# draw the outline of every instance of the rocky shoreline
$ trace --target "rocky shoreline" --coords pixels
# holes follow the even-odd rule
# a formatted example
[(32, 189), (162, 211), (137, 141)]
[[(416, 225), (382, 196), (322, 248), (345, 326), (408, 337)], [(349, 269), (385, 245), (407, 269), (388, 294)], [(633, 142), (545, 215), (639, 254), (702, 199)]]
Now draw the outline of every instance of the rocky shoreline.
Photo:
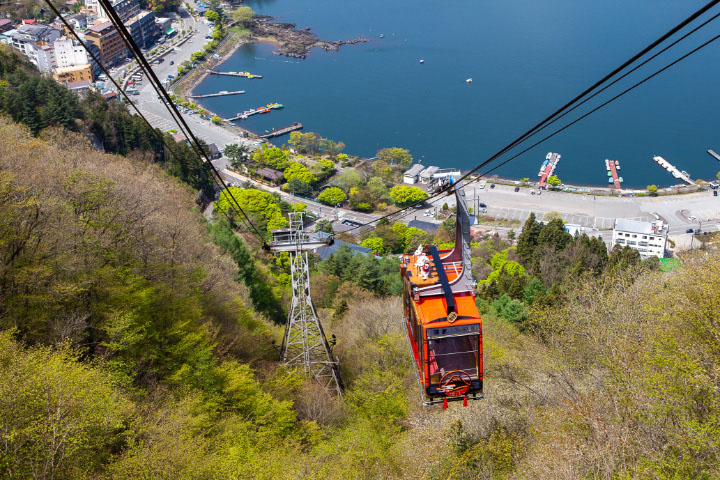
[(319, 40), (316, 34), (311, 32), (311, 27), (298, 29), (296, 24), (273, 22), (274, 18), (267, 16), (255, 16), (250, 28), (251, 33), (256, 41), (270, 41), (279, 47), (272, 53), (276, 55), (303, 59), (307, 57), (311, 49), (317, 47), (327, 51), (338, 51), (341, 46), (369, 42), (366, 38), (358, 38), (351, 40), (331, 41)]

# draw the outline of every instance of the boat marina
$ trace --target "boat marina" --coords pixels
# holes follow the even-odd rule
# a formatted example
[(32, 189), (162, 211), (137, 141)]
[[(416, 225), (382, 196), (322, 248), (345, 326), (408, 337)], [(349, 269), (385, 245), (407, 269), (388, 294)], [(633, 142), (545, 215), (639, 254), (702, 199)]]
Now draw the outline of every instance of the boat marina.
[(682, 180), (691, 185), (695, 185), (695, 182), (690, 179), (690, 175), (688, 172), (679, 170), (662, 157), (658, 156), (654, 156), (652, 161), (654, 161), (668, 172), (674, 177), (678, 179)]
[(285, 108), (283, 104), (277, 103), (273, 103), (253, 109), (245, 110), (245, 111), (237, 113), (235, 117), (230, 118), (226, 119), (227, 122), (231, 122), (239, 120), (243, 120), (248, 118), (253, 115), (257, 114), (261, 114), (268, 113), (272, 110)]
[(247, 93), (243, 90), (235, 91), (226, 91), (224, 90), (217, 93), (206, 94), (202, 95), (190, 95), (187, 97), (195, 99), (206, 98), (225, 96), (243, 94)]
[(302, 123), (298, 122), (293, 122), (293, 124), (276, 130), (274, 128), (271, 132), (258, 136), (263, 139), (270, 138), (279, 136), (284, 135), (293, 131), (298, 130), (303, 128)]
[(235, 71), (227, 72), (223, 72), (211, 70), (208, 69), (207, 72), (211, 74), (217, 75), (230, 76), (241, 77), (251, 79), (262, 79), (263, 77), (262, 75), (252, 74), (249, 72), (233, 72)]
[(538, 187), (542, 189), (547, 189), (547, 177), (554, 175), (555, 170), (562, 156), (558, 153), (549, 152), (546, 156), (546, 158), (541, 165), (538, 175), (540, 179), (538, 183)]
[(605, 159), (605, 163), (606, 169), (608, 173), (608, 183), (613, 185), (615, 189), (619, 192), (621, 191), (621, 183), (623, 182), (623, 178), (619, 176), (620, 165), (618, 160), (611, 160)]

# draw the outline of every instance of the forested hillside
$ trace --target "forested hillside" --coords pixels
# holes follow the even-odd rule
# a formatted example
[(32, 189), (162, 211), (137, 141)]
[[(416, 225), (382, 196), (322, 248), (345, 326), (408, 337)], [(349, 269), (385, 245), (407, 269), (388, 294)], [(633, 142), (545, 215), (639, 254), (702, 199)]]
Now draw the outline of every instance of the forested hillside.
[[(485, 400), (447, 409), (421, 407), (403, 332), (397, 258), (353, 255), (345, 248), (312, 268), (312, 293), (326, 332), (337, 336), (335, 351), (346, 388), (342, 398), (333, 398), (299, 374), (276, 362), (287, 298), (287, 257), (265, 254), (258, 243), (221, 216), (210, 223), (195, 208), (193, 198), (200, 185), (159, 159), (159, 151), (139, 145), (93, 150), (88, 137), (129, 139), (117, 126), (136, 122), (120, 105), (89, 107), (15, 65), (1, 61), (0, 106), (21, 105), (26, 82), (78, 108), (67, 123), (44, 111), (42, 102), (30, 99), (26, 114), (0, 117), (0, 389), (0, 478), (111, 479), (302, 479), (671, 478), (720, 478), (720, 305), (718, 252), (707, 250), (683, 259), (683, 269), (665, 274), (630, 250), (606, 251), (599, 240), (566, 234), (559, 219), (544, 224), (528, 219), (515, 246), (495, 236), (472, 244), (473, 272), (479, 283), (478, 306), (484, 315)], [(377, 229), (372, 239), (390, 253), (413, 247), (432, 237), (396, 224)], [(264, 228), (284, 220), (289, 206), (256, 190), (242, 189), (243, 198), (257, 207), (252, 214)], [(448, 242), (449, 232), (443, 227), (433, 241)]]

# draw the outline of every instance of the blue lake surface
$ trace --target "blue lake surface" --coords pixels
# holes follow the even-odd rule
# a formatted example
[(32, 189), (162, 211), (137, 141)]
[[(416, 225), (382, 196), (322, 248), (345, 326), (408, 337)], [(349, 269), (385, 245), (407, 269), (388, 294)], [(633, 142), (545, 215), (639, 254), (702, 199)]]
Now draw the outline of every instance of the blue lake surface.
[[(605, 0), (597, 3), (572, 0), (456, 0), (452, 2), (413, 0), (348, 2), (333, 0), (247, 0), (254, 11), (311, 29), (323, 40), (349, 40), (360, 36), (370, 39), (368, 43), (343, 46), (338, 53), (314, 49), (305, 61), (273, 55), (274, 45), (254, 44), (241, 47), (219, 70), (247, 71), (265, 76), (259, 80), (211, 76), (194, 90), (199, 94), (244, 88), (246, 95), (205, 99), (203, 105), (223, 117), (273, 102), (282, 103), (286, 108), (245, 120), (242, 125), (257, 133), (300, 121), (305, 129), (346, 144), (346, 153), (372, 157), (379, 148), (395, 146), (407, 148), (424, 164), (469, 169), (480, 163), (617, 66), (705, 3), (697, 0)], [(607, 185), (604, 158), (620, 160), (626, 187), (663, 186), (678, 183), (651, 160), (658, 154), (696, 178), (714, 179), (720, 164), (705, 152), (710, 147), (720, 152), (720, 40), (574, 126), (495, 171), (503, 176), (535, 178), (548, 150), (563, 154), (556, 172), (566, 184)], [(703, 29), (587, 104), (595, 106), (720, 32), (720, 20)], [(288, 137), (278, 137), (273, 143), (285, 143)]]

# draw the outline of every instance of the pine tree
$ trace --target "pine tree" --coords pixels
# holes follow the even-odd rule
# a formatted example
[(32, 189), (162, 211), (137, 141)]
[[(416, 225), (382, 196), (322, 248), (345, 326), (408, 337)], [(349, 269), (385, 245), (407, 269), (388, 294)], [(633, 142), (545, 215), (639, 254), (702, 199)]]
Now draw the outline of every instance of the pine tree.
[(518, 238), (516, 252), (527, 268), (531, 264), (538, 244), (538, 238), (542, 225), (536, 221), (536, 217), (534, 213), (531, 213), (524, 225), (521, 233)]

